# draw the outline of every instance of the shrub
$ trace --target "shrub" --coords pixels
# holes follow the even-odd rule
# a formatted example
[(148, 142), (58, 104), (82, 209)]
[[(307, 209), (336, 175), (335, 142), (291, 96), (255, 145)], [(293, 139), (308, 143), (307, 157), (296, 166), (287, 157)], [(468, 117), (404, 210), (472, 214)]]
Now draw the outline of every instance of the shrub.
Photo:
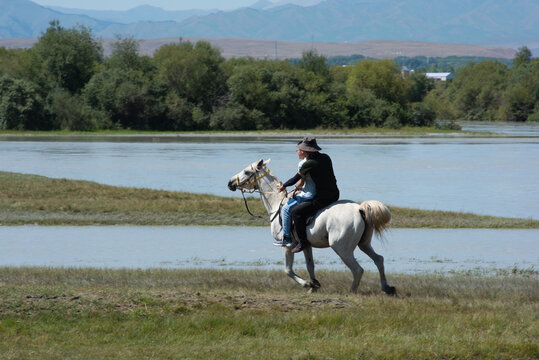
[(24, 80), (16, 79), (3, 75), (0, 79), (0, 129), (43, 129), (47, 126), (45, 117), (42, 111), (43, 105), (42, 100), (34, 89), (33, 85)]
[(539, 122), (539, 108), (537, 108), (534, 112), (529, 115), (527, 119), (528, 122)]
[(265, 117), (263, 113), (255, 109), (254, 110), (250, 110), (240, 104), (229, 104), (231, 105), (215, 108), (210, 118), (210, 126), (212, 129), (233, 130), (257, 130), (269, 128), (269, 120)]
[(411, 116), (411, 125), (416, 126), (432, 126), (434, 123), (436, 118), (436, 114), (431, 105), (427, 103), (413, 103), (410, 108)]
[(48, 108), (53, 120), (52, 120), (55, 128), (77, 131), (92, 131), (98, 128), (96, 117), (99, 113), (94, 111), (86, 105), (78, 95), (73, 95), (66, 90), (61, 89), (57, 89), (51, 93), (48, 99), (49, 104)]

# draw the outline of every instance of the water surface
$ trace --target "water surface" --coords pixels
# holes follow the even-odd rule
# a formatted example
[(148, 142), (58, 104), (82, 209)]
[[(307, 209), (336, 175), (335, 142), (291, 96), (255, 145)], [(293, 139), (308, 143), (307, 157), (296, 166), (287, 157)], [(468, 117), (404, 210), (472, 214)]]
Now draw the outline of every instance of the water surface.
[[(402, 139), (340, 138), (323, 138), (318, 141), (325, 152), (331, 155), (342, 198), (354, 200), (376, 199), (390, 205), (429, 209), (460, 211), (510, 217), (539, 218), (539, 138), (433, 138)], [(228, 179), (253, 161), (272, 158), (269, 169), (284, 182), (295, 173), (298, 159), (295, 154), (295, 139), (281, 138), (206, 139), (189, 137), (164, 137), (152, 142), (152, 137), (145, 137), (143, 142), (87, 141), (14, 141), (10, 138), (0, 142), (0, 170), (35, 174), (58, 178), (89, 180), (105, 184), (231, 196), (240, 196), (229, 191), (226, 186)]]
[[(282, 249), (274, 246), (268, 228), (256, 227), (201, 227), (97, 226), (77, 227), (55, 226), (48, 227), (32, 226), (16, 226), (12, 227), (0, 227), (0, 266), (92, 267), (97, 268), (210, 268), (283, 269)], [(385, 243), (373, 238), (373, 248), (385, 258), (387, 273), (409, 273), (471, 271), (490, 273), (497, 269), (537, 269), (539, 265), (539, 230), (481, 230), (469, 229), (447, 230), (411, 229), (393, 229), (387, 234)], [(317, 268), (343, 270), (347, 269), (338, 256), (330, 249), (313, 249)], [(372, 261), (357, 249), (354, 255), (367, 271), (377, 271)], [(297, 269), (304, 269), (303, 255), (297, 255)]]

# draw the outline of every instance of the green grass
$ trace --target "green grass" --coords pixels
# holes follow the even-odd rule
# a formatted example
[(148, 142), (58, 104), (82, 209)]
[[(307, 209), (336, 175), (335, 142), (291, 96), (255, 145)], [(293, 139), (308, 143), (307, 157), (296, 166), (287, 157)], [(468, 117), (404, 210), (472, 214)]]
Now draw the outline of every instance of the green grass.
[(366, 273), (357, 295), (346, 293), (352, 277), (348, 272), (318, 271), (318, 277), (322, 284), (319, 294), (308, 294), (279, 271), (203, 270), (119, 270), (20, 268), (0, 268), (0, 359), (365, 359), (536, 359), (539, 355), (539, 285), (536, 272), (531, 271), (492, 278), (461, 274), (448, 277), (437, 275), (406, 275), (388, 274), (390, 283), (397, 287), (398, 295), (390, 298), (380, 292), (377, 274)]
[(338, 129), (317, 128), (306, 130), (274, 129), (270, 130), (244, 131), (186, 131), (180, 132), (129, 130), (101, 130), (89, 132), (63, 130), (59, 131), (0, 130), (0, 136), (5, 135), (10, 136), (14, 135), (25, 136), (84, 136), (115, 135), (119, 136), (132, 135), (183, 135), (187, 136), (192, 135), (212, 135), (216, 136), (220, 135), (227, 136), (233, 135), (237, 136), (262, 135), (269, 136), (273, 135), (303, 137), (306, 133), (320, 136), (347, 135), (359, 136), (363, 135), (400, 136), (409, 136), (435, 134), (452, 134), (475, 135), (490, 135), (486, 132), (476, 132), (457, 130), (450, 130), (438, 129), (434, 126), (430, 127), (420, 127), (406, 126), (399, 129), (385, 128), (371, 126), (362, 128)]
[[(220, 225), (243, 226), (267, 226), (266, 222), (250, 217), (245, 210), (243, 201), (237, 192), (234, 197), (221, 197), (211, 195), (109, 186), (91, 182), (49, 178), (41, 176), (4, 172), (0, 172), (0, 225), (11, 225), (35, 224), (44, 225)], [(391, 227), (404, 228), (528, 228), (535, 229), (539, 228), (539, 220), (495, 217), (453, 212), (420, 210), (389, 206), (393, 216)], [(266, 214), (259, 198), (249, 198), (249, 207), (256, 214)]]

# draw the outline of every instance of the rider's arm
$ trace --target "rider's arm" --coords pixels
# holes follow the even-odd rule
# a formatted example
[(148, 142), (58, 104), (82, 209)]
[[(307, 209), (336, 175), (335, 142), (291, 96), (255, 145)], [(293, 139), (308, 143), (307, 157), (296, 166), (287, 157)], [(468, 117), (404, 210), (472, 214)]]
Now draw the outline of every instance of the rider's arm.
[(302, 177), (301, 174), (297, 173), (296, 174), (296, 175), (288, 180), (281, 186), (286, 187), (296, 184)]

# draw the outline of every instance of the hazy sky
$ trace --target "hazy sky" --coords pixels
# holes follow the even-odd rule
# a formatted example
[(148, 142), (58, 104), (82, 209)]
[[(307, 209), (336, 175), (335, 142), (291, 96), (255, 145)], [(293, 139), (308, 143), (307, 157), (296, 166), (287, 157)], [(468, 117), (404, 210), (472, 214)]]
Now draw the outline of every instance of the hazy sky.
[(228, 10), (250, 5), (254, 4), (257, 0), (172, 0), (94, 0), (90, 1), (86, 0), (31, 0), (35, 3), (46, 6), (56, 6), (70, 8), (102, 10), (127, 10), (143, 4), (154, 6), (169, 10), (204, 9), (215, 9)]

